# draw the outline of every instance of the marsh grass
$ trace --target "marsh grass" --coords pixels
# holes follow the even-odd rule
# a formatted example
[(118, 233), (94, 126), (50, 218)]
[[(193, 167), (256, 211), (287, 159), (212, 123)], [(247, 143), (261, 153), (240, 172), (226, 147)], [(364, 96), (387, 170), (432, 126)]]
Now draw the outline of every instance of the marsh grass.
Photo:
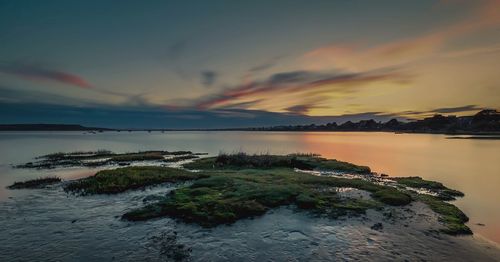
[(390, 179), (395, 181), (399, 184), (409, 187), (417, 189), (421, 188), (426, 189), (438, 195), (436, 196), (442, 200), (454, 200), (458, 197), (463, 197), (464, 195), (462, 192), (448, 188), (441, 183), (440, 182), (425, 180), (420, 177), (395, 177)]
[(394, 195), (391, 202), (377, 196), (373, 199), (342, 198), (332, 190), (322, 190), (326, 187), (349, 187), (374, 192), (391, 189), (389, 187), (376, 185), (368, 181), (357, 179), (348, 179), (332, 177), (321, 177), (303, 173), (299, 173), (289, 168), (279, 168), (269, 169), (258, 169), (223, 170), (204, 172), (210, 177), (196, 180), (192, 185), (174, 190), (163, 200), (140, 209), (134, 210), (123, 215), (124, 219), (135, 221), (151, 219), (156, 217), (167, 216), (173, 217), (189, 223), (196, 223), (206, 227), (211, 227), (223, 224), (230, 224), (240, 219), (262, 215), (270, 209), (285, 205), (294, 205), (299, 208), (318, 214), (334, 217), (350, 214), (356, 215), (364, 213), (367, 209), (380, 207), (386, 204), (404, 204), (400, 202), (394, 202), (394, 198), (404, 197), (404, 201), (412, 201), (409, 196), (395, 189), (389, 192)]
[(53, 184), (61, 182), (61, 178), (57, 177), (42, 177), (44, 178), (39, 178), (31, 180), (24, 181), (22, 182), (16, 182), (6, 188), (10, 189), (29, 189), (40, 188)]
[[(264, 155), (249, 155), (240, 153), (231, 155), (222, 154), (216, 157), (200, 158), (183, 167), (201, 170), (200, 172), (191, 172), (187, 170), (164, 167), (130, 167), (101, 171), (94, 176), (70, 183), (65, 187), (66, 191), (82, 194), (113, 194), (167, 182), (173, 183), (192, 180), (192, 184), (175, 189), (165, 196), (157, 198), (144, 207), (125, 213), (121, 218), (133, 221), (147, 220), (153, 218), (167, 216), (189, 223), (195, 223), (205, 227), (212, 227), (222, 224), (230, 224), (244, 218), (255, 217), (262, 215), (272, 208), (289, 205), (319, 215), (331, 217), (363, 214), (368, 209), (378, 209), (386, 205), (401, 206), (416, 201), (422, 201), (440, 216), (440, 220), (445, 227), (442, 231), (448, 234), (471, 234), (470, 229), (464, 224), (469, 219), (459, 209), (437, 197), (420, 194), (359, 178), (349, 178), (330, 176), (320, 176), (294, 171), (297, 166), (341, 172), (368, 172), (369, 168), (343, 162), (321, 158), (314, 155), (288, 155), (284, 156)], [(426, 181), (420, 178), (396, 179), (402, 185), (428, 188), (436, 190), (450, 190), (438, 182)], [(340, 196), (336, 192), (335, 188), (351, 188), (369, 192), (371, 197), (365, 198)]]
[(78, 180), (70, 183), (65, 186), (65, 191), (84, 195), (89, 194), (114, 194), (124, 192), (128, 190), (142, 188), (167, 182), (174, 183), (206, 177), (202, 174), (189, 172), (185, 170), (163, 167), (148, 166), (150, 167), (132, 167), (120, 168), (112, 170), (106, 170), (100, 171), (93, 176)]
[(210, 170), (208, 169), (234, 169), (257, 168), (261, 169), (278, 168), (296, 168), (306, 170), (330, 170), (339, 172), (364, 174), (372, 172), (369, 167), (356, 165), (351, 163), (330, 159), (326, 159), (314, 154), (295, 154), (287, 155), (251, 154), (242, 153), (226, 154), (222, 153), (215, 157), (202, 159), (183, 165), (187, 168), (192, 169)]
[(140, 161), (155, 160), (163, 160), (164, 158), (164, 153), (160, 151), (153, 151), (149, 152), (145, 152), (133, 153), (122, 154), (116, 155), (111, 157), (109, 161), (122, 162)]
[(41, 156), (36, 158), (37, 161), (14, 166), (17, 168), (51, 169), (61, 167), (78, 167), (76, 166), (93, 167), (116, 164), (121, 165), (126, 165), (133, 162), (150, 161), (164, 161), (166, 156), (176, 156), (167, 161), (170, 162), (180, 161), (193, 158), (198, 158), (190, 151), (144, 151), (132, 153), (125, 153), (119, 154), (106, 150), (100, 150), (96, 151), (79, 151), (68, 153), (60, 152)]
[(428, 195), (419, 194), (414, 196), (417, 199), (428, 205), (433, 211), (440, 215), (440, 220), (446, 228), (441, 230), (443, 232), (447, 234), (456, 235), (464, 235), (473, 234), (469, 227), (464, 224), (470, 220), (460, 209), (453, 205), (449, 203), (443, 201), (437, 197), (432, 196)]

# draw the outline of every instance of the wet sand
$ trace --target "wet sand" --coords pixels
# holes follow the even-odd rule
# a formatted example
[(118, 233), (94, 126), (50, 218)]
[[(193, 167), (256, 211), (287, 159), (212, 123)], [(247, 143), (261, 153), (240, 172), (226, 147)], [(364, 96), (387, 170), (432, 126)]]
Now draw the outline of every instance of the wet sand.
[[(298, 212), (292, 207), (285, 207), (272, 210), (262, 217), (242, 220), (232, 225), (208, 229), (192, 224), (179, 223), (169, 218), (156, 219), (151, 221), (131, 223), (120, 220), (121, 213), (145, 204), (143, 200), (148, 195), (161, 195), (173, 189), (170, 184), (111, 196), (98, 196), (78, 197), (64, 193), (60, 184), (47, 189), (30, 190), (28, 194), (16, 196), (0, 204), (0, 260), (72, 261), (76, 259), (87, 261), (132, 261), (136, 260), (155, 261), (164, 260), (158, 247), (154, 245), (152, 238), (164, 232), (171, 234), (177, 231), (177, 242), (192, 249), (191, 256), (192, 261), (218, 261), (227, 260), (250, 261), (305, 261), (359, 260), (370, 261), (404, 260), (415, 261), (423, 260), (432, 261), (452, 260), (457, 261), (499, 261), (500, 249), (493, 244), (473, 236), (455, 237), (435, 232), (441, 227), (435, 214), (423, 204), (417, 202), (405, 207), (387, 207), (380, 211), (369, 210), (366, 215), (336, 219), (320, 217), (304, 212)], [(383, 228), (375, 229), (370, 228), (377, 223), (381, 223)]]

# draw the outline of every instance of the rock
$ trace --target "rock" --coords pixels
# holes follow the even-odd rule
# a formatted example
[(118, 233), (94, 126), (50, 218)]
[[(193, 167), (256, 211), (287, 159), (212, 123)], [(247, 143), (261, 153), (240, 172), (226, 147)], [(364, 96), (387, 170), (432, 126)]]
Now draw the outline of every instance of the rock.
[(370, 227), (372, 228), (370, 229), (380, 231), (383, 229), (383, 224), (381, 223), (376, 223)]

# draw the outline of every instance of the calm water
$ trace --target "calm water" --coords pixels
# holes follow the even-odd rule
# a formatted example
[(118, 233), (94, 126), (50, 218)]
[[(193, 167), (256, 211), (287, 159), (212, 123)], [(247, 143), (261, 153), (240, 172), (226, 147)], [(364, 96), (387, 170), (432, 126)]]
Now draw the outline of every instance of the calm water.
[[(270, 153), (315, 152), (327, 157), (370, 166), (374, 171), (394, 176), (420, 176), (424, 178), (439, 181), (450, 187), (464, 192), (467, 196), (455, 202), (471, 219), (469, 224), (473, 231), (500, 244), (500, 206), (497, 202), (500, 198), (500, 140), (478, 140), (446, 139), (446, 135), (373, 133), (257, 132), (174, 132), (160, 133), (134, 132), (87, 134), (76, 132), (36, 132), (0, 133), (0, 202), (8, 202), (11, 198), (30, 193), (26, 191), (12, 191), (3, 189), (15, 181), (51, 174), (55, 171), (15, 170), (9, 165), (31, 161), (34, 157), (44, 154), (63, 151), (108, 149), (117, 152), (160, 149), (169, 150), (189, 150), (214, 154), (222, 152), (244, 151), (254, 153)], [(96, 170), (67, 169), (56, 173), (64, 178), (73, 178), (93, 174)], [(478, 222), (486, 226), (476, 225)]]

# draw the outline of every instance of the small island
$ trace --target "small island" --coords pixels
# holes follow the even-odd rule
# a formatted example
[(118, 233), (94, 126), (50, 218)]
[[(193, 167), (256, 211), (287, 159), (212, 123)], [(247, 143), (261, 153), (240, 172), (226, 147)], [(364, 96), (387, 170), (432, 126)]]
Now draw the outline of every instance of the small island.
[[(90, 152), (58, 153), (40, 157), (38, 162), (20, 165), (16, 168), (49, 168), (75, 166), (85, 166), (91, 160), (98, 166), (107, 166), (111, 168), (123, 162), (128, 164), (143, 161), (153, 161), (158, 165), (148, 166), (130, 166), (98, 171), (95, 175), (77, 180), (62, 182), (65, 192), (81, 196), (96, 194), (117, 194), (156, 185), (167, 183), (176, 185), (175, 189), (139, 208), (122, 214), (122, 219), (130, 221), (140, 221), (163, 217), (170, 217), (185, 223), (192, 223), (208, 228), (232, 224), (239, 220), (247, 218), (256, 218), (263, 215), (270, 210), (282, 206), (291, 206), (302, 212), (307, 212), (313, 215), (334, 219), (365, 214), (367, 210), (383, 211), (385, 207), (399, 207), (404, 208), (415, 202), (423, 203), (439, 216), (439, 232), (452, 235), (473, 234), (465, 224), (468, 220), (467, 216), (455, 206), (447, 202), (463, 196), (461, 192), (449, 188), (438, 182), (428, 181), (418, 177), (392, 177), (380, 176), (371, 172), (370, 168), (336, 160), (323, 158), (315, 154), (263, 155), (251, 155), (243, 153), (223, 154), (213, 157), (198, 158), (198, 154), (187, 151), (150, 151), (134, 153), (118, 154), (107, 151)], [(29, 188), (45, 180), (38, 180), (19, 182), (8, 188), (14, 189)], [(178, 167), (164, 166), (173, 162), (180, 162)], [(61, 181), (52, 179), (50, 183)], [(374, 228), (381, 227), (375, 223)]]

